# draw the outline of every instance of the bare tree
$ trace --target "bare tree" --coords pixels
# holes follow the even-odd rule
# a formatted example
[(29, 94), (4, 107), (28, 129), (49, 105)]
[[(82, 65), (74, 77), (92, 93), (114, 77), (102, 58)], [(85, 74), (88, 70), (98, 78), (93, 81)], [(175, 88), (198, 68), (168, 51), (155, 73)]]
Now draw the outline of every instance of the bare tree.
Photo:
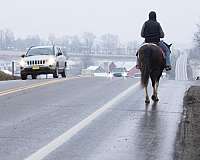
[(93, 33), (85, 32), (83, 35), (84, 45), (86, 49), (87, 53), (87, 54), (91, 54), (93, 44), (96, 37)]
[(92, 65), (94, 65), (94, 61), (93, 60), (90, 56), (86, 55), (82, 58), (81, 57), (82, 64), (82, 68), (86, 68)]
[(55, 35), (51, 33), (50, 35), (49, 33), (48, 40), (51, 45), (54, 45), (56, 41), (56, 36)]
[(81, 51), (81, 44), (80, 40), (78, 36), (74, 36), (70, 37), (70, 43), (69, 41), (70, 48), (70, 52), (75, 53), (80, 53)]
[(196, 47), (200, 48), (200, 26), (198, 23), (197, 25), (197, 30), (194, 35), (194, 40)]
[(134, 55), (136, 55), (136, 53), (139, 47), (139, 44), (135, 41), (131, 41), (127, 43), (127, 54)]
[(3, 30), (0, 30), (0, 49), (6, 50), (11, 49), (13, 49), (14, 45), (15, 38), (14, 34), (11, 30), (7, 29)]
[(190, 58), (195, 59), (195, 58), (200, 59), (200, 52), (199, 54), (200, 50), (200, 24), (197, 24), (197, 30), (194, 34), (194, 38), (195, 48), (191, 50), (189, 56), (190, 54)]
[[(59, 45), (63, 47), (64, 51), (68, 52), (77, 53), (85, 53), (90, 54), (94, 52), (95, 53), (108, 54), (123, 54), (125, 53), (130, 54), (134, 54), (136, 51), (138, 45), (136, 41), (128, 42), (127, 45), (120, 43), (119, 37), (117, 35), (111, 34), (105, 34), (100, 37), (96, 38), (96, 37), (93, 33), (87, 32), (86, 32), (80, 37), (76, 35), (72, 36), (65, 35), (61, 37), (57, 37), (53, 34), (49, 34), (48, 38), (45, 40), (41, 39), (39, 35), (30, 35), (25, 38), (19, 38), (15, 39), (14, 33), (11, 30), (7, 29), (2, 29), (4, 30), (0, 30), (0, 50), (16, 49), (21, 50), (25, 50), (30, 47), (32, 46), (41, 45), (50, 45), (54, 44)], [(195, 37), (196, 43), (197, 41), (200, 47), (200, 27), (198, 26), (199, 27), (199, 31), (195, 33)], [(86, 61), (91, 61), (89, 60), (83, 60)]]
[(58, 44), (62, 46), (65, 47), (65, 51), (67, 51), (68, 52), (70, 48), (70, 37), (66, 35), (60, 38), (60, 44)]
[(41, 40), (39, 36), (40, 35), (29, 35), (25, 40), (25, 47), (28, 48), (32, 46), (36, 46), (41, 44)]
[(105, 34), (101, 36), (103, 50), (105, 50), (105, 53), (108, 54), (113, 54), (113, 51), (114, 53), (117, 49), (119, 43), (119, 39), (117, 35), (107, 34)]
[(0, 48), (1, 50), (4, 49), (5, 35), (4, 31), (2, 30), (0, 30)]
[(11, 30), (7, 29), (5, 31), (5, 49), (13, 49), (14, 42), (15, 40), (14, 34)]

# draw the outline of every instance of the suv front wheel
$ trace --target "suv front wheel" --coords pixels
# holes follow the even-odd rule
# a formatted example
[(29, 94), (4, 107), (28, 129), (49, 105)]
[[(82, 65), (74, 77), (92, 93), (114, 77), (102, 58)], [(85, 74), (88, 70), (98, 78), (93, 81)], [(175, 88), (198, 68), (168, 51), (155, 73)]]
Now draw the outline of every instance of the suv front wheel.
[(27, 75), (25, 74), (21, 74), (21, 78), (22, 80), (26, 80), (27, 79)]
[(37, 77), (37, 75), (36, 74), (32, 74), (32, 79), (36, 79)]
[(66, 76), (66, 68), (64, 68), (62, 73), (61, 74), (64, 79)]
[(53, 78), (58, 78), (58, 68), (56, 68), (53, 74)]

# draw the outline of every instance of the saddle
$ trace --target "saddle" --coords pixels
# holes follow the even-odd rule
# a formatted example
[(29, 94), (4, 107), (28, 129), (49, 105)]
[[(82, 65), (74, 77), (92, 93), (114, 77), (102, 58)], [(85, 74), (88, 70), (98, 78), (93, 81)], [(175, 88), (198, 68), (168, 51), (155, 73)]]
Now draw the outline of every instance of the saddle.
[[(162, 55), (161, 56), (164, 61), (165, 64), (165, 54), (161, 47), (160, 48), (159, 43), (143, 43), (140, 47), (140, 48), (145, 45), (153, 45), (158, 46), (160, 50)], [(139, 54), (137, 50), (136, 54), (137, 58), (136, 67), (136, 69), (141, 69), (141, 64), (139, 58)]]
[[(164, 63), (165, 69), (168, 70), (166, 71), (171, 70), (171, 65), (166, 65), (166, 58), (167, 54), (166, 56), (167, 53), (165, 53), (166, 51), (161, 48), (159, 44), (161, 42), (157, 42), (155, 43), (144, 43), (140, 46), (142, 47), (144, 45), (155, 45), (159, 47), (162, 55), (161, 56), (164, 61), (165, 65)], [(140, 66), (140, 62), (138, 52), (136, 53), (137, 59), (137, 61), (136, 68), (138, 68), (139, 70)], [(163, 42), (170, 51), (170, 48), (172, 44), (168, 45), (166, 42), (162, 41), (162, 44)]]
[[(144, 45), (155, 45), (159, 47), (163, 57), (165, 60), (165, 54), (161, 47), (160, 48), (159, 43), (143, 43), (139, 48), (143, 46)], [(137, 50), (136, 55), (138, 58), (138, 52)], [(164, 43), (166, 44), (165, 41)], [(168, 44), (167, 45), (168, 47)], [(171, 45), (170, 44), (170, 46), (171, 46)]]

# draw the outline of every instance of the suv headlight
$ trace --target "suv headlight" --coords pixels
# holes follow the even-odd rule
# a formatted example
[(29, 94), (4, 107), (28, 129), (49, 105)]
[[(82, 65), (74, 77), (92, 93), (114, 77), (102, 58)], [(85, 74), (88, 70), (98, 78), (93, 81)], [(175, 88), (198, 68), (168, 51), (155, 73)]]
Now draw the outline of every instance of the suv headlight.
[(25, 67), (26, 63), (24, 59), (21, 59), (19, 63), (21, 67)]
[(49, 65), (55, 65), (56, 64), (56, 60), (54, 58), (50, 58), (50, 60), (49, 58), (47, 62), (48, 64)]

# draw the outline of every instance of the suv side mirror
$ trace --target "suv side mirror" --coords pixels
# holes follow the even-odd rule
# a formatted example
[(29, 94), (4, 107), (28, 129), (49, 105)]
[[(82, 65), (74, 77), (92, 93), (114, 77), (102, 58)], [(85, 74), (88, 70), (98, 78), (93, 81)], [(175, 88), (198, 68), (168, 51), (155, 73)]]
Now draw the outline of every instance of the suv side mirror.
[(62, 54), (63, 53), (59, 52), (58, 51), (57, 56), (61, 56)]
[(24, 58), (25, 56), (25, 54), (22, 54), (21, 57)]

